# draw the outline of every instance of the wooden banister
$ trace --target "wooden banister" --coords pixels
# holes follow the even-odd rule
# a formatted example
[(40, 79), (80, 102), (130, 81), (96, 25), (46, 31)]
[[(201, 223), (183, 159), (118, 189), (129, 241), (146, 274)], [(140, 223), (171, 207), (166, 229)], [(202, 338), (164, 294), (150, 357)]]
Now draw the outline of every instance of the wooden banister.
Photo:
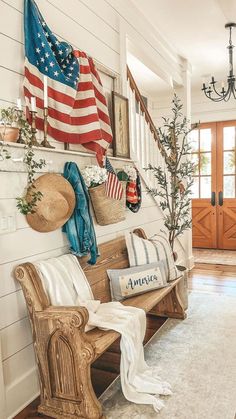
[(135, 94), (136, 101), (140, 103), (140, 108), (144, 115), (146, 121), (149, 125), (154, 138), (158, 145), (159, 149), (161, 149), (158, 132), (154, 124), (146, 106), (136, 83), (128, 66), (127, 67), (127, 79), (129, 80), (130, 86), (130, 87)]

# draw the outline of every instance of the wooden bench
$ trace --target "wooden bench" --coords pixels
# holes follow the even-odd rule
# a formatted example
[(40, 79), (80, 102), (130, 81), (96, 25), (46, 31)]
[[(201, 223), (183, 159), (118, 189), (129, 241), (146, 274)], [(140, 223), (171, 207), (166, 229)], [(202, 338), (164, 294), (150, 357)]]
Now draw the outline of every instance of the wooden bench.
[[(52, 417), (62, 419), (84, 418), (89, 419), (104, 419), (101, 406), (94, 391), (91, 380), (91, 371), (93, 366), (108, 349), (120, 337), (119, 333), (112, 331), (102, 331), (97, 328), (85, 333), (84, 329), (88, 319), (88, 313), (85, 307), (50, 306), (49, 300), (43, 289), (40, 279), (32, 263), (25, 263), (16, 267), (15, 274), (16, 278), (21, 283), (28, 309), (33, 333), (33, 338), (40, 379), (40, 401), (39, 412)], [(105, 302), (111, 301), (109, 281), (106, 273), (106, 269), (129, 268), (128, 258), (124, 236), (100, 245), (100, 256), (96, 265), (92, 266), (87, 264), (87, 258), (80, 258), (80, 262), (89, 281), (95, 298)], [(134, 297), (124, 301), (123, 305), (130, 305), (144, 309), (148, 314), (152, 332), (147, 334), (146, 341), (153, 335), (158, 327), (160, 316), (171, 317), (182, 319), (186, 317), (183, 301), (180, 294), (180, 286), (183, 286), (183, 277), (180, 277), (165, 288)], [(136, 229), (135, 233), (144, 237), (145, 233), (140, 229)]]

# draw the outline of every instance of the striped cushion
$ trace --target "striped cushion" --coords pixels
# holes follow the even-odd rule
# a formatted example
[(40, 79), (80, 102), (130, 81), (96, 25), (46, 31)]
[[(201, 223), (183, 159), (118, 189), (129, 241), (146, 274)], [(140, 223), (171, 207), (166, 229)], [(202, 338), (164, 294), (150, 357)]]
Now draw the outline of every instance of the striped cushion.
[(167, 281), (172, 281), (176, 279), (179, 275), (177, 269), (175, 265), (171, 248), (167, 237), (164, 232), (160, 232), (149, 239), (144, 239), (139, 237), (135, 234), (131, 233), (126, 234), (126, 244), (128, 252), (129, 262), (131, 267), (141, 265), (152, 263), (163, 260), (164, 264)]

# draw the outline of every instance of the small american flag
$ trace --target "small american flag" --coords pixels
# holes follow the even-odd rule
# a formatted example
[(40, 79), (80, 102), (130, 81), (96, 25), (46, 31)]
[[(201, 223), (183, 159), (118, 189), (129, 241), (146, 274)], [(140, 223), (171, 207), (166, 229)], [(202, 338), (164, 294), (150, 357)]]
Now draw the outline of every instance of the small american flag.
[(48, 79), (48, 96), (49, 108), (48, 133), (55, 139), (62, 142), (82, 144), (86, 148), (96, 152), (100, 164), (107, 148), (112, 141), (112, 135), (109, 116), (105, 97), (101, 81), (92, 59), (83, 52), (73, 50), (67, 42), (60, 42), (46, 24), (34, 0), (24, 0), (25, 63), (24, 93), (26, 98), (26, 105), (29, 110), (30, 97), (36, 97), (37, 113), (36, 127), (43, 131), (43, 76), (46, 75)]
[(106, 156), (105, 161), (105, 167), (108, 173), (108, 177), (105, 185), (106, 195), (111, 198), (118, 200), (122, 198), (123, 193), (123, 189), (122, 185), (117, 176), (108, 158)]

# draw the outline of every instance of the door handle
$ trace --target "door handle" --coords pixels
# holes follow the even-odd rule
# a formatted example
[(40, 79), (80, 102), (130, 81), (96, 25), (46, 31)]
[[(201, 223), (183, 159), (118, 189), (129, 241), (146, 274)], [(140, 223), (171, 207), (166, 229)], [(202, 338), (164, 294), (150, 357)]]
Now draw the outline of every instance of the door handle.
[(224, 192), (220, 191), (218, 197), (218, 201), (220, 206), (224, 205), (223, 204), (223, 193)]
[(216, 194), (217, 193), (213, 192), (211, 194), (211, 205), (214, 206), (215, 206), (216, 202)]

